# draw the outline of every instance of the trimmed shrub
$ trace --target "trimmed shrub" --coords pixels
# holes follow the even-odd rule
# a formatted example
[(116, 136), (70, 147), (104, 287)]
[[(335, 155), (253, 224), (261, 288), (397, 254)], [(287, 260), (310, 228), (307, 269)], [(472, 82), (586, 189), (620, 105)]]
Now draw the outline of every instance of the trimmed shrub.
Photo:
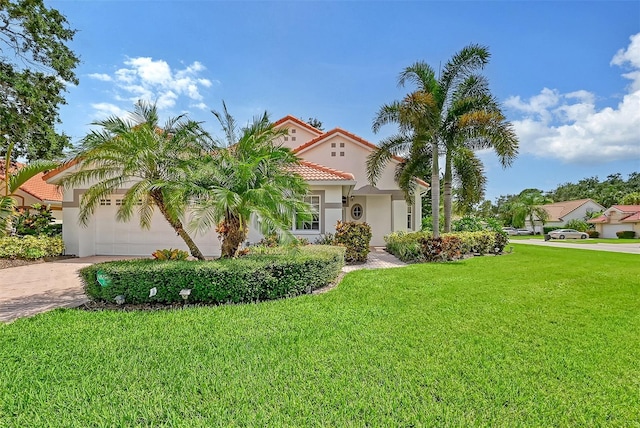
[[(307, 246), (293, 249), (269, 248), (269, 254), (250, 254), (242, 258), (207, 261), (156, 261), (148, 259), (110, 262), (96, 264), (81, 269), (80, 273), (87, 295), (94, 300), (113, 302), (116, 296), (124, 296), (125, 302), (137, 304), (150, 303), (174, 303), (183, 301), (179, 291), (190, 289), (188, 303), (207, 303), (212, 304), (253, 302), (295, 296), (323, 287), (336, 279), (344, 263), (345, 248), (325, 246)], [(157, 291), (151, 296), (153, 287)]]
[(385, 236), (386, 250), (404, 262), (419, 262), (424, 261), (420, 240), (420, 239), (432, 237), (430, 232), (414, 232), (408, 233), (400, 231)]
[(635, 238), (635, 232), (633, 231), (620, 231), (616, 232), (616, 234), (619, 239), (631, 239)]
[(19, 259), (29, 259), (33, 260), (48, 257), (54, 257), (64, 254), (64, 244), (61, 237), (33, 236), (25, 236), (23, 237), (8, 237), (0, 238), (0, 258)]
[(462, 255), (461, 251), (462, 245), (460, 238), (452, 234), (451, 234), (437, 238), (429, 237), (420, 239), (420, 243), (423, 257), (425, 261), (433, 262), (448, 261), (458, 260)]
[(581, 232), (586, 232), (591, 228), (590, 224), (583, 220), (577, 219), (573, 219), (566, 223), (564, 227), (570, 229), (574, 229)]
[(594, 230), (587, 230), (586, 232), (589, 236), (591, 238), (598, 238), (600, 233)]
[(16, 234), (20, 236), (38, 236), (42, 235), (52, 237), (61, 236), (62, 229), (62, 225), (53, 223), (54, 219), (52, 212), (49, 206), (35, 203), (31, 208), (20, 212), (12, 222), (16, 230)]
[(334, 235), (330, 233), (324, 233), (326, 234), (321, 234), (319, 237), (314, 240), (314, 244), (317, 245), (335, 245), (335, 242)]
[(371, 228), (367, 223), (345, 222), (338, 221), (336, 225), (336, 231), (334, 239), (336, 245), (342, 246), (346, 247), (345, 260), (348, 263), (366, 262), (368, 254), (371, 251), (369, 247), (372, 235)]

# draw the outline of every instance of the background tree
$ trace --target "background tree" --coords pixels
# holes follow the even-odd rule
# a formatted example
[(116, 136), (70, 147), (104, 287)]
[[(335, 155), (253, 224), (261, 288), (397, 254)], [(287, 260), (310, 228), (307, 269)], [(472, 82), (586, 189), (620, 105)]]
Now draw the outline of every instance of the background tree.
[(62, 94), (68, 84), (77, 84), (78, 80), (73, 71), (80, 59), (67, 47), (76, 32), (69, 28), (66, 18), (56, 10), (45, 6), (42, 0), (0, 0), (0, 106), (0, 154), (4, 156), (7, 152), (8, 142), (14, 143), (13, 157), (25, 157), (29, 160), (40, 159), (50, 159), (61, 155), (62, 151), (69, 143), (69, 139), (66, 135), (57, 133), (53, 127), (59, 122), (58, 106), (66, 103)]
[(537, 189), (526, 189), (520, 193), (517, 197), (513, 199), (501, 208), (510, 220), (506, 224), (519, 228), (524, 226), (527, 219), (535, 230), (535, 220), (540, 221), (543, 227), (549, 217), (548, 212), (541, 206), (552, 202), (549, 198), (544, 196), (541, 190)]
[(101, 128), (93, 131), (84, 138), (73, 159), (79, 166), (77, 170), (63, 177), (59, 184), (70, 187), (94, 182), (82, 197), (80, 203), (80, 220), (84, 225), (94, 212), (100, 200), (118, 190), (127, 188), (117, 212), (117, 221), (129, 221), (137, 210), (141, 227), (149, 229), (154, 211), (156, 207), (176, 233), (183, 239), (193, 256), (203, 261), (203, 255), (183, 225), (184, 214), (188, 204), (189, 176), (195, 160), (207, 155), (212, 149), (210, 137), (201, 127), (200, 123), (189, 120), (183, 115), (169, 119), (161, 128), (156, 106), (140, 101), (126, 119), (115, 116), (92, 124)]
[(294, 239), (291, 229), (294, 218), (309, 218), (310, 206), (302, 200), (308, 191), (308, 184), (290, 169), (300, 161), (291, 150), (275, 142), (288, 133), (287, 129), (275, 129), (266, 112), (237, 133), (234, 120), (223, 103), (223, 112), (212, 111), (224, 130), (225, 139), (217, 144), (219, 149), (202, 159), (192, 178), (197, 190), (193, 194), (197, 201), (193, 214), (192, 227), (202, 231), (215, 227), (222, 239), (221, 257), (226, 258), (234, 257), (246, 239), (252, 215), (264, 236), (278, 232), (284, 239)]
[(407, 195), (413, 190), (413, 177), (426, 170), (425, 164), (430, 164), (431, 188), (432, 233), (439, 237), (439, 222), (440, 192), (433, 189), (440, 189), (439, 155), (445, 154), (445, 224), (449, 227), (451, 215), (451, 190), (454, 166), (458, 168), (458, 179), (467, 181), (469, 189), (466, 194), (460, 193), (467, 204), (480, 201), (484, 188), (484, 173), (472, 150), (489, 147), (500, 148), (505, 166), (517, 154), (517, 141), (511, 127), (501, 114), (495, 102), (490, 96), (485, 79), (475, 74), (487, 64), (489, 57), (488, 48), (477, 45), (469, 45), (454, 55), (445, 65), (441, 75), (437, 77), (432, 67), (423, 62), (418, 62), (404, 69), (398, 78), (398, 86), (413, 85), (415, 90), (405, 96), (403, 100), (384, 105), (379, 110), (373, 122), (373, 131), (377, 132), (384, 124), (395, 123), (399, 125), (399, 133), (380, 142), (378, 150), (370, 155), (367, 162), (369, 181), (374, 184), (388, 161), (394, 154), (405, 158), (396, 171), (396, 180)]
[(625, 205), (640, 205), (640, 192), (634, 192), (626, 195), (620, 200), (620, 204)]
[(323, 131), (323, 124), (321, 121), (314, 117), (310, 117), (307, 121), (308, 124), (317, 129), (321, 131)]

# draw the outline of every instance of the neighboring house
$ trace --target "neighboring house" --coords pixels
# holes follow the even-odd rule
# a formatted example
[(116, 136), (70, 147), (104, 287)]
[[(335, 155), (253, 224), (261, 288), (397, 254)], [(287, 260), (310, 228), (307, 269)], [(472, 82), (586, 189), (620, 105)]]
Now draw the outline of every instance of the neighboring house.
[[(337, 220), (345, 221), (366, 222), (372, 227), (372, 245), (384, 245), (383, 237), (391, 232), (419, 230), (421, 225), (421, 195), (428, 191), (430, 185), (418, 179), (411, 205), (406, 202), (403, 193), (394, 180), (395, 168), (402, 159), (393, 157), (383, 172), (375, 187), (368, 183), (366, 171), (366, 159), (376, 146), (351, 133), (338, 128), (323, 132), (292, 116), (287, 116), (275, 123), (275, 127), (288, 129), (288, 136), (283, 137), (281, 144), (290, 148), (304, 161), (293, 169), (309, 183), (310, 191), (306, 199), (315, 209), (317, 213), (312, 219), (302, 222), (295, 221), (293, 231), (296, 236), (305, 238), (312, 242), (322, 234), (334, 233)], [(86, 226), (79, 225), (78, 220), (80, 198), (88, 186), (64, 189), (63, 202), (65, 224), (63, 235), (67, 253), (80, 256), (97, 255), (148, 255), (159, 248), (177, 248), (186, 249), (184, 242), (176, 235), (159, 212), (155, 212), (149, 230), (140, 229), (137, 217), (126, 223), (116, 221), (116, 212), (125, 189), (102, 200)], [(220, 243), (215, 231), (211, 230), (203, 236), (193, 238), (205, 256), (218, 256), (220, 252)], [(50, 183), (55, 183), (66, 171), (75, 169), (76, 165), (70, 164), (47, 174), (45, 178)], [(250, 227), (249, 242), (257, 242), (261, 237), (255, 227)]]
[(603, 212), (602, 215), (587, 222), (594, 224), (597, 231), (602, 238), (617, 238), (616, 232), (621, 231), (635, 231), (636, 237), (640, 237), (640, 205), (614, 205)]
[[(44, 173), (39, 173), (26, 182), (14, 193), (13, 197), (16, 202), (16, 209), (27, 209), (36, 203), (50, 207), (54, 218), (57, 223), (61, 223), (63, 219), (62, 208), (62, 193), (57, 186), (48, 183), (43, 179)], [(4, 180), (4, 175), (0, 173), (0, 180)], [(21, 167), (20, 163), (17, 167)]]
[[(606, 208), (591, 199), (582, 199), (576, 200), (551, 203), (542, 206), (548, 214), (548, 218), (543, 225), (546, 227), (556, 227), (561, 228), (568, 222), (572, 220), (585, 220), (591, 213), (603, 211)], [(535, 219), (535, 229), (528, 220), (524, 226), (537, 232), (542, 232), (542, 223), (539, 219)]]

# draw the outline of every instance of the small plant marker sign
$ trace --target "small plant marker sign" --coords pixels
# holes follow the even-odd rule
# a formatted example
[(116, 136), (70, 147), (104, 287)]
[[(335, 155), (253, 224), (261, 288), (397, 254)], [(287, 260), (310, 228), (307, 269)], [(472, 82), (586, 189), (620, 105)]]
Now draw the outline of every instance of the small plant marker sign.
[(109, 277), (102, 271), (98, 271), (96, 275), (97, 282), (103, 287), (108, 287), (111, 283), (111, 281)]

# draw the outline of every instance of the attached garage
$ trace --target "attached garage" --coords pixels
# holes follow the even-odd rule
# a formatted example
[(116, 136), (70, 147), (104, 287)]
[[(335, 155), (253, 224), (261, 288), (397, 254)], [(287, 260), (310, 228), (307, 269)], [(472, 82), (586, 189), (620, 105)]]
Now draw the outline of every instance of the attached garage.
[(602, 224), (602, 231), (601, 238), (617, 238), (616, 232), (621, 231), (629, 230), (633, 230), (632, 225), (630, 224)]
[[(79, 256), (92, 255), (117, 255), (150, 256), (156, 249), (176, 248), (188, 251), (186, 244), (172, 229), (159, 211), (154, 211), (150, 229), (141, 229), (139, 225), (139, 218), (136, 214), (129, 222), (121, 222), (116, 219), (116, 214), (122, 200), (122, 195), (113, 195), (101, 199), (92, 218), (85, 228), (80, 225), (80, 233), (74, 233), (74, 228), (63, 228), (63, 232), (68, 254), (74, 254)], [(216, 257), (220, 255), (220, 242), (214, 231), (209, 231), (206, 235), (200, 236), (191, 235), (205, 256)], [(77, 209), (65, 208), (66, 214), (72, 217)]]

